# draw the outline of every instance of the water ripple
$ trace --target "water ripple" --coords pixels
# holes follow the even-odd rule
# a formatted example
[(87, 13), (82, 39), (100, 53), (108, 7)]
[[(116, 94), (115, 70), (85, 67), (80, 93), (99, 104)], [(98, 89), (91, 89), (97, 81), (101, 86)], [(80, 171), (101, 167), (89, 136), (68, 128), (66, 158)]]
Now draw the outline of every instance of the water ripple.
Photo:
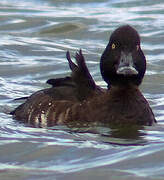
[[(126, 180), (148, 178), (163, 179), (163, 161), (164, 143), (163, 139), (164, 135), (164, 94), (164, 71), (163, 54), (164, 50), (163, 43), (164, 29), (163, 10), (164, 4), (162, 0), (153, 1), (141, 0), (83, 0), (70, 0), (66, 1), (56, 0), (31, 0), (27, 1), (11, 0), (1, 0), (0, 5), (0, 63), (1, 67), (0, 76), (1, 98), (0, 107), (0, 165), (1, 177), (9, 179), (19, 179), (42, 179), (46, 180), (55, 179), (89, 179), (109, 179), (109, 176), (114, 179)], [(89, 68), (91, 72), (98, 84), (104, 87), (106, 86), (100, 75), (99, 68), (99, 60), (111, 33), (115, 28), (123, 24), (129, 24), (135, 27), (141, 35), (142, 46), (148, 62), (146, 75), (143, 83), (141, 89), (145, 96), (149, 101), (158, 121), (158, 125), (153, 127), (147, 127), (138, 131), (137, 138), (121, 137), (114, 137), (110, 129), (99, 128), (95, 129), (91, 132), (80, 132), (71, 130), (64, 127), (53, 127), (53, 129), (44, 129), (32, 128), (18, 122), (14, 121), (8, 113), (20, 103), (13, 100), (15, 98), (29, 95), (34, 92), (43, 88), (48, 87), (45, 83), (47, 79), (55, 77), (62, 77), (70, 73), (65, 54), (66, 50), (70, 50), (72, 57), (78, 49), (82, 49)]]

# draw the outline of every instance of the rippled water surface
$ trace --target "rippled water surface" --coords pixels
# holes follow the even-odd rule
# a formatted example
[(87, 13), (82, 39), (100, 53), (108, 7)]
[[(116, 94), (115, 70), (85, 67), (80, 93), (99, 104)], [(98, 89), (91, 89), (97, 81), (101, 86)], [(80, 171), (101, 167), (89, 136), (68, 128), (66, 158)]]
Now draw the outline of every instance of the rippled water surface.
[[(164, 72), (164, 0), (94, 0), (27, 0), (0, 0), (0, 85), (1, 89), (0, 100), (0, 179), (27, 180), (39, 179), (46, 180), (56, 179), (79, 180), (97, 180), (101, 179), (106, 180), (152, 180), (164, 179)], [(92, 133), (83, 133), (71, 131), (65, 127), (55, 127), (55, 129), (46, 129), (32, 128), (14, 121), (8, 113), (11, 110), (18, 105), (13, 99), (29, 95), (34, 92), (43, 88), (48, 87), (45, 83), (48, 78), (58, 77), (62, 77), (70, 73), (65, 56), (65, 52), (69, 50), (73, 56), (77, 50), (81, 48), (87, 60), (87, 64), (94, 78), (98, 84), (104, 87), (106, 86), (100, 75), (99, 68), (99, 59), (108, 41), (110, 35), (113, 30), (122, 24), (129, 24), (135, 27), (141, 36), (143, 49), (147, 59), (147, 72), (142, 85), (141, 90), (149, 101), (158, 121), (158, 125), (137, 131), (138, 135), (132, 130), (130, 138), (127, 136), (122, 136), (116, 132), (107, 132), (110, 130), (99, 127)]]

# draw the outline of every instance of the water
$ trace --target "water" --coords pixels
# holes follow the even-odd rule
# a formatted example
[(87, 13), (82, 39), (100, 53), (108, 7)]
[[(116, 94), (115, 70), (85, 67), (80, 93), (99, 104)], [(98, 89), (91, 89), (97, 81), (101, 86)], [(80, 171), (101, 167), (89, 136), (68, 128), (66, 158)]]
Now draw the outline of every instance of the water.
[[(1, 89), (0, 100), (0, 179), (26, 180), (41, 179), (45, 180), (58, 179), (77, 180), (92, 179), (97, 180), (101, 179), (106, 180), (137, 180), (164, 179), (164, 109), (164, 63), (163, 59), (164, 55), (164, 2), (161, 0), (94, 0), (27, 0), (0, 0), (0, 85)], [(134, 130), (123, 136), (114, 131), (109, 132), (109, 129), (99, 127), (91, 132), (79, 133), (81, 132), (71, 131), (65, 127), (55, 127), (51, 129), (32, 128), (14, 121), (7, 113), (19, 104), (12, 99), (29, 95), (34, 92), (43, 88), (48, 87), (45, 83), (48, 78), (58, 77), (62, 77), (70, 73), (65, 56), (65, 52), (69, 50), (73, 56), (77, 50), (81, 48), (87, 60), (87, 64), (96, 82), (103, 87), (106, 86), (100, 75), (99, 68), (99, 59), (108, 41), (109, 36), (114, 29), (123, 24), (129, 24), (135, 27), (141, 36), (143, 49), (147, 59), (147, 71), (141, 89), (144, 94), (149, 101), (159, 124), (155, 127), (150, 127), (137, 131)]]

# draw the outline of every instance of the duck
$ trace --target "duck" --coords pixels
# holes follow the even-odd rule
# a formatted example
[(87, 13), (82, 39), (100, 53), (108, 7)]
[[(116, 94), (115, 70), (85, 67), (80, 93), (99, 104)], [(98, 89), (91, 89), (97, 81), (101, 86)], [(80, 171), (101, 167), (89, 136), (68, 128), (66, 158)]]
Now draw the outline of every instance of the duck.
[(139, 87), (143, 80), (146, 69), (146, 59), (140, 44), (140, 37), (137, 31), (131, 25), (123, 25), (114, 30), (110, 37), (109, 41), (100, 59), (100, 71), (103, 79), (107, 84), (106, 90), (98, 86), (93, 79), (86, 65), (82, 50), (76, 53), (75, 57), (76, 63), (72, 61), (69, 51), (67, 51), (66, 56), (71, 71), (71, 75), (67, 77), (55, 79), (50, 79), (46, 82), (52, 86), (52, 87), (38, 91), (27, 98), (25, 102), (16, 108), (10, 113), (16, 120), (27, 123), (35, 127), (49, 127), (59, 125), (65, 125), (71, 127), (106, 126), (131, 126), (135, 125), (144, 126), (151, 126), (155, 124), (156, 120), (153, 112), (148, 102), (140, 90)]

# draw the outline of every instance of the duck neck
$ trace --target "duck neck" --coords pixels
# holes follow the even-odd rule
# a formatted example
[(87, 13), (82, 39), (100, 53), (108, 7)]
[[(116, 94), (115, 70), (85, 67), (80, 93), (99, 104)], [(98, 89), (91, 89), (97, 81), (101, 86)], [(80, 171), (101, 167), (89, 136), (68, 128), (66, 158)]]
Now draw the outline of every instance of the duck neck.
[(126, 84), (128, 85), (110, 85), (109, 88), (110, 90), (121, 91), (128, 91), (131, 90), (129, 91), (133, 90), (137, 90), (138, 88), (138, 86), (136, 85), (130, 84)]
[(125, 86), (110, 86), (108, 93), (108, 95), (111, 99), (111, 96), (113, 100), (114, 99), (121, 101), (121, 100), (128, 101), (129, 99), (133, 99), (137, 97), (140, 93), (141, 94), (140, 90), (139, 90), (138, 86), (134, 85), (129, 85)]

